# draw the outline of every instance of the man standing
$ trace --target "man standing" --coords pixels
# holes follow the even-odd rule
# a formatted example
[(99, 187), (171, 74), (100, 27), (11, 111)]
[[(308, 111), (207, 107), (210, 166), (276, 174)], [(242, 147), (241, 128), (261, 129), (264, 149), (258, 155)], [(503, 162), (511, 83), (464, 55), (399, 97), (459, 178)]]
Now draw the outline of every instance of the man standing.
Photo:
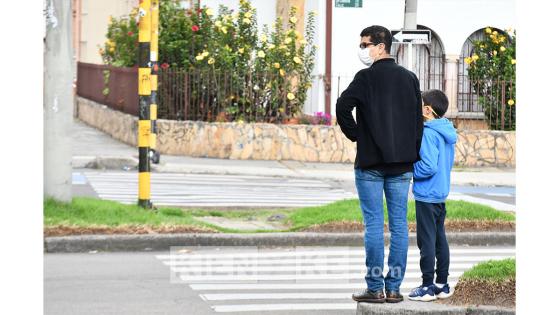
[[(374, 25), (366, 28), (360, 34), (361, 38), (359, 56), (361, 61), (369, 67), (358, 72), (348, 87), (341, 95), (336, 104), (337, 121), (346, 137), (357, 144), (357, 153), (355, 161), (355, 180), (364, 222), (364, 239), (367, 273), (365, 277), (368, 289), (352, 296), (355, 301), (373, 302), (378, 303), (389, 302), (394, 303), (401, 302), (403, 298), (399, 291), (406, 270), (408, 243), (407, 205), (410, 182), (412, 177), (413, 163), (418, 160), (423, 129), (422, 102), (418, 79), (415, 74), (396, 64), (390, 53), (392, 41), (391, 31), (381, 26)], [(390, 233), (391, 233), (387, 275), (383, 278), (384, 254), (384, 229), (383, 192), (387, 203)], [(355, 106), (357, 123), (352, 116), (352, 110)]]

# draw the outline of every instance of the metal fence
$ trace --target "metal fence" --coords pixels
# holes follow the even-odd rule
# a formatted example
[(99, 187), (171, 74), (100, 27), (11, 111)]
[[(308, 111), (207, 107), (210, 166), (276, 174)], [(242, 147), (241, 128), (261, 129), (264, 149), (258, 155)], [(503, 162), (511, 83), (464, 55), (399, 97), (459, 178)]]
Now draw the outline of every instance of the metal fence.
[(497, 130), (516, 130), (516, 118), (515, 113), (517, 108), (515, 93), (515, 81), (511, 80), (467, 80), (463, 83), (468, 87), (468, 90), (460, 94), (459, 104), (464, 104), (473, 109), (478, 109), (484, 113), (484, 117), (490, 129)]
[(137, 68), (124, 68), (93, 64), (79, 62), (77, 72), (77, 94), (80, 96), (108, 106), (114, 109), (133, 115), (138, 116), (138, 104), (139, 100), (138, 93), (138, 76)]
[[(248, 122), (265, 122), (280, 123), (289, 118), (296, 110), (302, 110), (306, 96), (312, 104), (324, 98), (325, 77), (321, 75), (313, 76), (307, 88), (296, 88), (299, 79), (297, 75), (285, 74), (281, 76), (278, 72), (248, 73), (240, 76), (234, 72), (203, 70), (190, 71), (166, 69), (158, 72), (158, 117), (163, 119), (180, 120), (219, 121), (233, 121), (240, 118)], [(123, 68), (83, 63), (78, 63), (78, 95), (106, 105), (114, 109), (133, 115), (138, 115), (138, 81), (136, 68)], [(506, 130), (515, 130), (515, 124), (515, 100), (515, 82), (502, 80), (490, 81), (473, 81), (463, 76), (458, 82), (452, 82), (464, 87), (458, 95), (459, 114), (467, 114), (465, 109), (472, 114), (477, 114), (476, 118), (484, 118), (491, 129)], [(354, 76), (334, 75), (330, 79), (332, 97), (338, 97)]]
[[(241, 75), (234, 71), (204, 70), (159, 70), (158, 77), (158, 117), (163, 119), (180, 120), (219, 121), (233, 121), (239, 119), (250, 122), (267, 122), (278, 123), (290, 118), (293, 114), (302, 109), (309, 86), (303, 88), (300, 83), (300, 77), (297, 73), (273, 72), (254, 72)], [(78, 63), (78, 95), (106, 105), (114, 109), (134, 115), (138, 115), (137, 68), (118, 68), (109, 66)]]

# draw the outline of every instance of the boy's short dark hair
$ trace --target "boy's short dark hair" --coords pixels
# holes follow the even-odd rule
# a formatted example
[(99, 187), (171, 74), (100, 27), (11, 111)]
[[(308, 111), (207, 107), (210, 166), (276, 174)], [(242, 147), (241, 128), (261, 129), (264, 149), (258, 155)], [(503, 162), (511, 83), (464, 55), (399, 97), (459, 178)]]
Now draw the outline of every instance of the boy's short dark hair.
[(359, 37), (369, 36), (372, 43), (376, 45), (380, 43), (385, 43), (385, 51), (390, 54), (392, 42), (392, 35), (390, 31), (386, 28), (382, 26), (377, 25), (373, 25), (362, 30)]
[(431, 89), (422, 93), (422, 97), (423, 101), (426, 106), (428, 105), (432, 107), (432, 108), (439, 118), (443, 117), (447, 111), (449, 103), (448, 99), (444, 92), (440, 90), (436, 89)]

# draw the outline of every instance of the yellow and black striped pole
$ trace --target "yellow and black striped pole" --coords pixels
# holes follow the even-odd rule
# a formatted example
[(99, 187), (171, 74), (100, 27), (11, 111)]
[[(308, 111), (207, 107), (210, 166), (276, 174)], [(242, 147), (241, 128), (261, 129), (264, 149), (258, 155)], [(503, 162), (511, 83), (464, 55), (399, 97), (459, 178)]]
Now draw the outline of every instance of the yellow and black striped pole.
[(151, 11), (150, 0), (140, 0), (139, 17), (139, 41), (138, 78), (139, 108), (138, 131), (139, 164), (138, 168), (139, 172), (139, 186), (138, 205), (145, 208), (151, 208), (150, 195), (150, 161), (149, 157), (151, 128), (150, 114), (151, 80), (150, 55), (151, 25)]
[(150, 52), (150, 59), (152, 72), (151, 73), (151, 93), (150, 116), (151, 124), (150, 145), (151, 161), (155, 164), (159, 164), (159, 154), (156, 150), (156, 138), (157, 128), (156, 124), (157, 116), (157, 100), (158, 78), (157, 74), (158, 70), (158, 39), (159, 31), (158, 33), (159, 13), (159, 0), (151, 0), (151, 29)]

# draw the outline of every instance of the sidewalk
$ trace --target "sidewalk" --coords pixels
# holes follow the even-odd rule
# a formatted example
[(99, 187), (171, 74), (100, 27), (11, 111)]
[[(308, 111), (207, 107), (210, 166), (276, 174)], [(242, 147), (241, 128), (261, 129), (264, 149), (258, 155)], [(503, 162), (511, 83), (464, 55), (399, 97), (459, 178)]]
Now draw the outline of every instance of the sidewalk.
[[(351, 164), (339, 163), (310, 163), (295, 161), (234, 160), (207, 158), (197, 158), (181, 156), (162, 155), (159, 164), (152, 164), (152, 172), (167, 172), (201, 174), (234, 175), (250, 175), (271, 176), (349, 181), (353, 181), (354, 177)], [(138, 159), (138, 152), (137, 148), (125, 144), (96, 129), (85, 124), (75, 119), (73, 127), (73, 158), (72, 163), (74, 168), (96, 168), (119, 169), (135, 167)], [(495, 186), (502, 186), (515, 187), (515, 169), (483, 168), (455, 168), (451, 174), (452, 185)]]

